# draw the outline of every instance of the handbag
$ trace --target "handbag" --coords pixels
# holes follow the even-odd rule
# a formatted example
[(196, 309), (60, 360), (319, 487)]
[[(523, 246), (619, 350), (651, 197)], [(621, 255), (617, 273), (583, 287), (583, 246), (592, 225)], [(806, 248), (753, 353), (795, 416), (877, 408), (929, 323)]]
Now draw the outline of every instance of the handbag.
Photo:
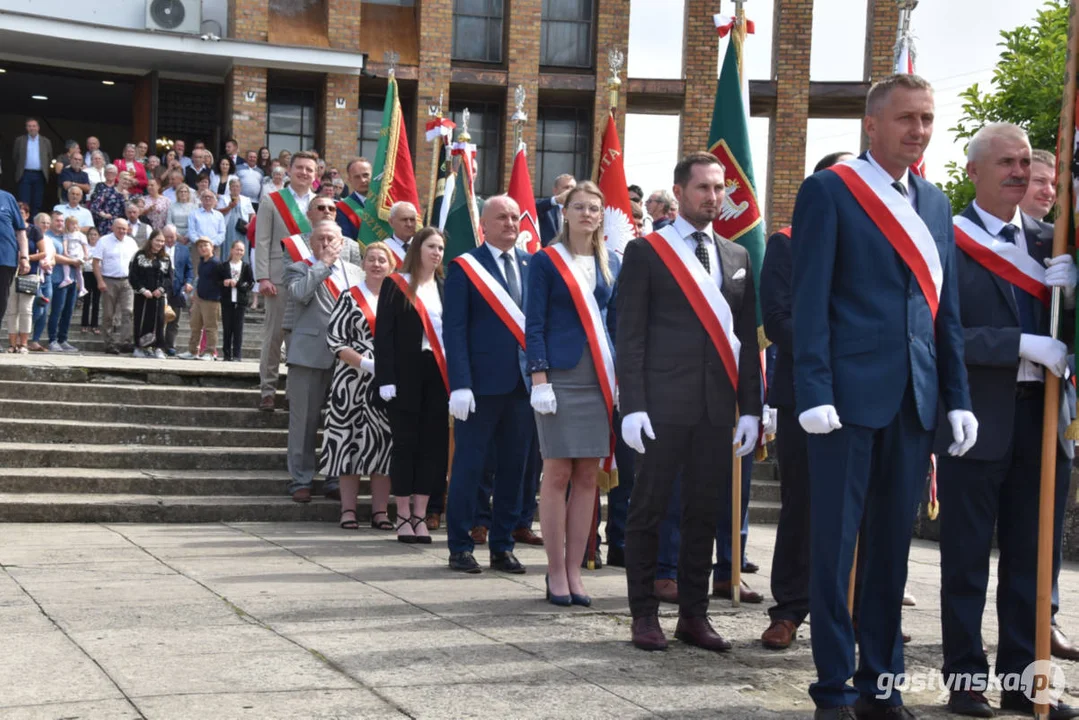
[(235, 227), (236, 232), (242, 236), (246, 236), (248, 228), (248, 222), (241, 218), (236, 220)]
[(166, 304), (164, 311), (165, 323), (169, 324), (176, 321), (177, 317), (177, 314), (170, 304)]
[(16, 275), (16, 292), (20, 294), (33, 295), (37, 295), (41, 282), (41, 277), (37, 274)]

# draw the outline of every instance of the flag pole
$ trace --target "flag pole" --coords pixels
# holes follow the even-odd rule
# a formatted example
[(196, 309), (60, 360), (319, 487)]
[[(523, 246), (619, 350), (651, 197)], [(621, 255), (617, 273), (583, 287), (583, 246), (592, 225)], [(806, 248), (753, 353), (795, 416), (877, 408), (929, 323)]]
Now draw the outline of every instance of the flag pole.
[[(441, 132), (432, 139), (432, 157), (428, 200), (424, 215), (424, 225), (430, 225), (433, 206), (437, 188), (438, 172), (441, 161), (441, 154), (444, 143), (444, 137)], [(441, 91), (437, 105), (428, 106), (428, 116), (440, 122), (443, 117), (443, 95)]]
[[(732, 448), (731, 522), (731, 595), (732, 607), (740, 608), (741, 566), (742, 551), (741, 538), (742, 515), (741, 511), (742, 497), (742, 459), (737, 454), (736, 450)], [(742, 60), (743, 45), (746, 35), (746, 19), (743, 5), (745, 0), (734, 0), (736, 8), (735, 25), (730, 42), (735, 43), (735, 48), (738, 58), (740, 84), (744, 85), (744, 64)], [(736, 404), (735, 422), (737, 434), (737, 423), (740, 415)]]
[[(1046, 371), (1041, 461), (1038, 538), (1034, 688), (1048, 688), (1052, 679), (1050, 651), (1053, 540), (1058, 421), (1060, 397), (1060, 378)], [(1079, 21), (1077, 0), (1071, 0), (1070, 7), (1063, 97), (1058, 134), (1057, 177), (1058, 194), (1052, 257), (1066, 253), (1073, 209), (1071, 180), (1075, 138), (1076, 62), (1079, 57)], [(1050, 316), (1050, 335), (1056, 339), (1059, 330), (1060, 288), (1052, 289)], [(1035, 701), (1035, 718), (1049, 720), (1049, 705)]]

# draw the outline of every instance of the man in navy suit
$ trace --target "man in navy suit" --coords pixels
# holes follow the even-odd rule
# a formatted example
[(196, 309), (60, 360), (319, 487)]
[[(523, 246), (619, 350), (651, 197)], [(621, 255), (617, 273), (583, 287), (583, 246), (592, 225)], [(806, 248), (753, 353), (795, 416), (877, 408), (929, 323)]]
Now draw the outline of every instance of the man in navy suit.
[(365, 205), (372, 174), (372, 165), (366, 158), (358, 157), (351, 160), (346, 167), (346, 171), (352, 191), (350, 195), (337, 202), (336, 220), (341, 229), (344, 237), (357, 241), (359, 233), (359, 226), (356, 221), (360, 219), (359, 212)]
[(172, 262), (173, 270), (173, 285), (168, 290), (168, 303), (174, 310), (176, 317), (172, 322), (166, 325), (165, 336), (168, 356), (176, 356), (175, 341), (178, 330), (178, 324), (181, 312), (187, 305), (186, 293), (192, 293), (193, 267), (188, 246), (177, 243), (178, 235), (176, 227), (170, 224), (164, 227), (162, 231), (165, 240), (166, 248)]
[(570, 191), (576, 187), (576, 180), (571, 174), (563, 174), (556, 177), (553, 186), (553, 193), (552, 197), (540, 199), (537, 203), (537, 210), (542, 247), (546, 247), (558, 234), (562, 226), (562, 210), (566, 197)]
[[(932, 86), (916, 75), (894, 75), (875, 84), (868, 93), (864, 128), (871, 150), (859, 158), (812, 175), (800, 187), (793, 218), (792, 330), (795, 390), (800, 425), (806, 430), (810, 485), (810, 612), (813, 618), (812, 649), (819, 679), (809, 689), (817, 708), (815, 718), (910, 718), (897, 691), (882, 696), (879, 681), (904, 672), (900, 620), (912, 526), (925, 479), (939, 407), (946, 411), (953, 441), (948, 452), (961, 456), (976, 442), (977, 428), (968, 391), (956, 281), (954, 237), (949, 202), (938, 188), (907, 171), (921, 157), (931, 137), (935, 110)], [(850, 567), (864, 511), (865, 530), (859, 551), (866, 559), (859, 614), (860, 666), (855, 674), (854, 630), (846, 604)]]
[[(492, 449), (496, 453), (491, 526), (489, 535), (490, 567), (518, 575), (526, 570), (513, 554), (525, 469), (534, 432), (534, 420), (522, 368), (519, 341), (492, 304), (490, 290), (484, 293), (474, 277), (466, 273), (459, 259), (450, 264), (445, 284), (443, 331), (450, 388), (449, 409), (455, 420), (455, 450), (447, 504), (447, 528), (451, 570), (474, 574), (482, 571), (473, 555), (474, 543), (471, 532), (476, 520), (478, 494)], [(523, 311), (529, 255), (516, 248), (520, 219), (519, 206), (508, 196), (494, 196), (485, 203), (480, 221), (486, 242), (467, 253), (505, 293), (504, 300)]]
[[(1010, 123), (994, 123), (981, 128), (969, 143), (967, 172), (976, 189), (976, 198), (956, 220), (956, 233), (963, 233), (956, 262), (965, 352), (972, 402), (980, 422), (981, 441), (965, 456), (939, 458), (939, 499), (944, 511), (940, 523), (944, 679), (954, 681), (977, 674), (986, 679), (990, 668), (982, 644), (981, 630), (994, 529), (999, 549), (997, 604), (999, 635), (995, 673), (1019, 677), (1034, 660), (1037, 544), (1045, 372), (1064, 376), (1069, 346), (1050, 335), (1049, 288), (1061, 287), (1063, 297), (1062, 334), (1067, 341), (1073, 340), (1076, 274), (1074, 260), (1066, 253), (1051, 259), (1053, 229), (1018, 210), (1031, 178), (1031, 148), (1025, 131)], [(1074, 444), (1062, 436), (1074, 416), (1074, 405), (1062, 391), (1055, 473), (1054, 566), (1059, 565), (1059, 550)], [(956, 714), (988, 718), (994, 714), (984, 695), (985, 685), (952, 690), (947, 708)], [(1001, 710), (1032, 713), (1032, 703), (1024, 690), (1006, 689), (1001, 692)], [(1079, 718), (1079, 710), (1060, 703), (1050, 708), (1050, 718)], [(1039, 297), (1022, 280), (1038, 274)], [(938, 434), (938, 448), (948, 442)]]

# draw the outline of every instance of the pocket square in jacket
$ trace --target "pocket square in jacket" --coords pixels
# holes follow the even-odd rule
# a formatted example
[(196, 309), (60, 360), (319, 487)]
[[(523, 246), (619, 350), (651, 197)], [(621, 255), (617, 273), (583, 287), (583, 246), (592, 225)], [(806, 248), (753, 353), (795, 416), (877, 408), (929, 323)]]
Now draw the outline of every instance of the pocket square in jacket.
[(732, 276), (732, 280), (740, 280), (744, 278), (746, 274), (745, 268), (739, 268)]

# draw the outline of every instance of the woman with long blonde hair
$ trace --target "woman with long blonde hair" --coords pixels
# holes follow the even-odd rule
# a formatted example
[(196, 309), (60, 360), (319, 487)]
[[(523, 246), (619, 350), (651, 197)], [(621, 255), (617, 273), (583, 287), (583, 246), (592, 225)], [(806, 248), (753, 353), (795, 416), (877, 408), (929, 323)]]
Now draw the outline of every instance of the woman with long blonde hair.
[(526, 310), (526, 368), (533, 382), (532, 397), (543, 460), (543, 478), (540, 493), (540, 520), (548, 562), (547, 600), (556, 605), (590, 605), (579, 573), (593, 518), (597, 476), (601, 461), (611, 450), (611, 420), (607, 397), (613, 402), (613, 345), (606, 328), (606, 310), (613, 302), (618, 259), (608, 254), (604, 242), (604, 196), (597, 186), (586, 180), (569, 193), (563, 206), (564, 221), (560, 232), (548, 248), (534, 255), (529, 278), (529, 301)]

